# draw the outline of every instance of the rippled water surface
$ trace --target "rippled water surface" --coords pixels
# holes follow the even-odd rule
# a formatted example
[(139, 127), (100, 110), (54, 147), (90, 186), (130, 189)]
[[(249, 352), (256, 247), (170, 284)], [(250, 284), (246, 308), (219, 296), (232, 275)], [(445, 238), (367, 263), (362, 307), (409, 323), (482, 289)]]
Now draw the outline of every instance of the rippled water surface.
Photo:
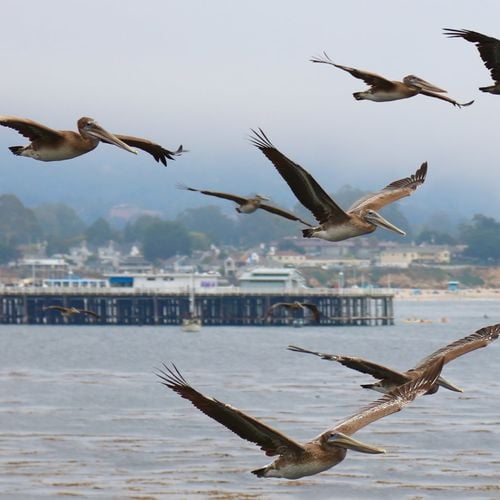
[[(358, 386), (373, 379), (331, 362), (285, 350), (288, 343), (333, 353), (364, 356), (404, 371), (433, 350), (489, 324), (500, 322), (499, 301), (396, 302), (397, 325), (389, 327), (286, 328), (206, 327), (200, 333), (183, 333), (177, 327), (0, 326), (0, 494), (2, 498), (26, 498), (72, 496), (87, 498), (396, 498), (469, 498), (500, 499), (500, 341), (462, 357), (446, 366), (443, 375), (466, 391), (462, 394), (441, 390), (435, 395), (420, 398), (401, 411), (360, 430), (356, 437), (386, 449), (386, 455), (367, 455), (349, 451), (344, 462), (322, 474), (296, 481), (256, 478), (248, 471), (271, 462), (255, 445), (247, 443), (158, 383), (153, 369), (173, 360), (189, 382), (198, 390), (250, 413), (298, 440), (307, 440), (378, 396)], [(431, 320), (424, 323), (403, 322), (411, 316)]]

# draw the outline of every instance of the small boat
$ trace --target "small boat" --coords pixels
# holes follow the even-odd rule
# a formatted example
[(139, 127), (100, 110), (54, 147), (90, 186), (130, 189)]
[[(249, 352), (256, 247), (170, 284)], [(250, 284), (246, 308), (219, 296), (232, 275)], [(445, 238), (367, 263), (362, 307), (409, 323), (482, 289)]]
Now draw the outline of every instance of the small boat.
[(202, 318), (196, 315), (195, 298), (195, 289), (194, 274), (192, 274), (192, 278), (191, 285), (189, 288), (189, 313), (188, 317), (182, 319), (181, 326), (181, 330), (185, 332), (199, 332), (202, 328)]

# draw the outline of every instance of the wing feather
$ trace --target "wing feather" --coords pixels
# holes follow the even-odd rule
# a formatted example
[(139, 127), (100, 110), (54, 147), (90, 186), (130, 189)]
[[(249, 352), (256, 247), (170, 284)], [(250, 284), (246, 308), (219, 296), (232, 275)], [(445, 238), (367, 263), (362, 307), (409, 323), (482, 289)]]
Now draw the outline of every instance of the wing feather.
[(297, 221), (309, 227), (313, 227), (314, 226), (305, 221), (296, 215), (283, 209), (268, 204), (261, 201), (259, 208), (271, 213), (275, 214), (293, 221)]
[(443, 358), (439, 358), (426, 369), (419, 377), (396, 388), (367, 406), (361, 409), (355, 414), (345, 419), (318, 437), (328, 436), (333, 432), (341, 432), (348, 435), (351, 435), (367, 425), (379, 419), (399, 411), (405, 406), (417, 397), (426, 393), (434, 385), (440, 374), (443, 364)]
[(300, 453), (304, 450), (301, 445), (272, 428), (262, 423), (256, 419), (229, 405), (212, 398), (207, 397), (191, 387), (173, 364), (171, 369), (164, 364), (164, 370), (159, 370), (157, 376), (161, 379), (161, 383), (192, 403), (197, 408), (211, 418), (217, 421), (242, 438), (258, 445), (269, 456), (286, 453)]
[(427, 172), (427, 162), (424, 162), (415, 173), (410, 176), (393, 182), (377, 192), (371, 193), (357, 201), (349, 208), (348, 213), (362, 209), (370, 209), (377, 210), (404, 197), (411, 195), (417, 188), (424, 183)]
[(35, 121), (29, 119), (11, 116), (0, 116), (0, 125), (2, 125), (15, 130), (25, 137), (33, 141), (39, 139), (49, 140), (51, 142), (55, 142), (63, 139), (61, 132), (48, 127)]
[(475, 333), (453, 342), (444, 347), (441, 348), (423, 359), (416, 365), (414, 369), (419, 369), (424, 367), (431, 362), (441, 356), (444, 358), (444, 365), (462, 355), (480, 348), (486, 347), (487, 345), (498, 338), (500, 333), (500, 324), (496, 324), (479, 329)]
[(229, 193), (211, 191), (207, 190), (203, 190), (192, 188), (182, 184), (179, 184), (176, 186), (180, 189), (187, 190), (195, 192), (199, 192), (203, 194), (233, 201), (240, 205), (248, 201), (248, 198), (247, 198)]
[(321, 224), (331, 219), (341, 222), (350, 218), (331, 198), (321, 187), (313, 177), (303, 168), (289, 159), (273, 146), (263, 131), (259, 128), (259, 132), (252, 130), (254, 136), (249, 140), (270, 160), (289, 186), (301, 204), (306, 208), (311, 211), (316, 219)]

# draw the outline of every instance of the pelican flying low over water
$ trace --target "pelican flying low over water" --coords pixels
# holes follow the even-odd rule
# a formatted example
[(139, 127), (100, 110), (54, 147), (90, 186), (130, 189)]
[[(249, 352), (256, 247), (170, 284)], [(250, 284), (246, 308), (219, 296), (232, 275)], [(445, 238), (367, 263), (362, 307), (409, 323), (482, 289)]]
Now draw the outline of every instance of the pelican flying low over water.
[(489, 93), (496, 94), (500, 94), (500, 40), (493, 38), (474, 31), (444, 28), (444, 34), (451, 38), (455, 37), (464, 39), (475, 44), (485, 65), (490, 70), (491, 78), (495, 81), (494, 85), (486, 87), (480, 87), (479, 90)]
[(101, 318), (98, 314), (93, 311), (84, 309), (80, 309), (75, 307), (68, 307), (56, 305), (52, 305), (44, 308), (44, 311), (50, 310), (54, 310), (60, 312), (63, 316), (68, 317), (73, 316), (79, 314), (83, 314), (91, 316), (97, 319)]
[(279, 308), (284, 308), (290, 311), (304, 310), (308, 309), (312, 314), (316, 322), (319, 322), (320, 318), (320, 312), (317, 306), (313, 303), (295, 301), (290, 303), (288, 302), (279, 302), (274, 304), (270, 306), (266, 314), (266, 320), (270, 320), (275, 310)]
[(330, 428), (306, 443), (299, 443), (238, 409), (215, 399), (205, 396), (190, 386), (174, 365), (172, 369), (164, 365), (165, 369), (157, 373), (163, 384), (191, 402), (197, 408), (211, 418), (217, 421), (242, 438), (256, 444), (269, 456), (279, 456), (271, 464), (251, 472), (259, 477), (271, 477), (295, 479), (320, 473), (340, 463), (345, 457), (348, 449), (365, 453), (385, 453), (385, 450), (354, 439), (350, 436), (367, 425), (377, 420), (400, 410), (417, 397), (427, 392), (437, 379), (442, 367), (442, 360), (438, 360), (427, 368), (418, 378), (401, 386)]
[(324, 58), (318, 57), (311, 58), (311, 62), (318, 63), (329, 64), (341, 69), (349, 73), (354, 77), (362, 80), (371, 87), (367, 91), (353, 93), (355, 100), (369, 100), (377, 102), (384, 102), (409, 98), (419, 94), (447, 101), (455, 106), (462, 107), (471, 105), (474, 101), (461, 104), (447, 96), (443, 95), (446, 91), (414, 75), (405, 76), (402, 81), (391, 81), (377, 74), (337, 64), (333, 62), (325, 52)]
[[(400, 372), (362, 358), (330, 354), (311, 351), (295, 346), (289, 346), (288, 349), (296, 352), (312, 354), (327, 360), (338, 362), (347, 367), (363, 373), (367, 373), (380, 380), (372, 384), (364, 384), (360, 387), (371, 389), (378, 392), (387, 393), (395, 388), (420, 376), (433, 363), (439, 358), (443, 358), (443, 365), (465, 354), (486, 346), (493, 341), (497, 339), (500, 333), (500, 324), (485, 327), (434, 352), (422, 360), (413, 368), (405, 372)], [(426, 394), (433, 394), (438, 391), (440, 386), (453, 391), (459, 392), (463, 391), (440, 376)]]
[(202, 190), (189, 187), (183, 184), (178, 184), (177, 188), (195, 192), (199, 192), (203, 194), (233, 201), (239, 205), (239, 206), (234, 209), (239, 213), (249, 214), (254, 212), (259, 208), (266, 211), (294, 221), (297, 221), (312, 228), (312, 225), (306, 222), (294, 214), (264, 202), (270, 199), (260, 195), (252, 197), (244, 197), (230, 193)]
[(82, 117), (77, 122), (78, 132), (71, 131), (55, 130), (29, 119), (11, 116), (0, 116), (0, 125), (14, 129), (32, 142), (24, 146), (14, 146), (8, 147), (14, 155), (27, 157), (42, 161), (57, 161), (70, 159), (92, 151), (101, 142), (112, 144), (136, 155), (135, 147), (143, 150), (153, 156), (155, 160), (166, 166), (166, 159), (172, 160), (184, 152), (182, 145), (175, 151), (170, 151), (146, 139), (130, 136), (114, 134), (107, 131), (92, 118)]
[(413, 175), (393, 182), (378, 192), (369, 194), (354, 203), (346, 212), (328, 195), (311, 175), (303, 168), (289, 159), (274, 146), (260, 128), (259, 132), (253, 131), (256, 136), (251, 138), (251, 142), (262, 151), (265, 156), (270, 160), (289, 186), (302, 205), (313, 213), (320, 226), (303, 230), (303, 236), (307, 238), (315, 237), (331, 241), (339, 241), (373, 232), (378, 226), (405, 235), (405, 232), (389, 222), (376, 211), (384, 206), (411, 194), (425, 181), (427, 170), (427, 162), (423, 163)]

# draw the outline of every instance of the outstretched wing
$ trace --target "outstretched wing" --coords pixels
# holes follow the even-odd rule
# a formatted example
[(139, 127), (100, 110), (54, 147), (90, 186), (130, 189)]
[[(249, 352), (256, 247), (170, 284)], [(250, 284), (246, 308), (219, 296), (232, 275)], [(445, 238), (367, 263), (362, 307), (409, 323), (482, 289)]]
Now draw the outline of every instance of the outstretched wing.
[(405, 406), (417, 397), (426, 393), (434, 385), (440, 374), (443, 364), (443, 359), (439, 358), (426, 369), (419, 377), (396, 388), (377, 400), (365, 407), (361, 409), (355, 414), (345, 419), (321, 435), (320, 438), (329, 436), (333, 432), (341, 432), (348, 435), (351, 435), (367, 425), (379, 419), (391, 414), (399, 411)]
[(183, 184), (179, 184), (176, 186), (180, 189), (187, 190), (195, 192), (199, 192), (203, 194), (233, 201), (240, 205), (248, 201), (248, 198), (247, 198), (229, 193), (221, 192), (217, 192), (192, 188), (187, 186)]
[(84, 309), (82, 309), (78, 311), (82, 314), (85, 314), (93, 317), (97, 319), (101, 318), (100, 317), (98, 314), (93, 311)]
[(475, 44), (485, 65), (489, 70), (492, 78), (497, 82), (500, 82), (500, 40), (482, 34), (474, 31), (444, 28), (444, 34), (450, 37), (460, 37)]
[[(182, 153), (187, 152), (181, 145), (174, 151), (167, 150), (160, 145), (145, 139), (132, 136), (113, 134), (116, 137), (128, 145), (142, 150), (150, 154), (157, 162), (162, 163), (165, 167), (167, 164), (167, 159), (174, 160), (176, 156), (180, 156)], [(101, 142), (109, 143), (110, 142), (100, 138)]]
[(270, 160), (289, 186), (302, 205), (312, 212), (317, 221), (321, 224), (330, 219), (340, 222), (348, 220), (349, 216), (341, 209), (321, 187), (309, 173), (299, 165), (289, 159), (274, 147), (263, 131), (259, 128), (259, 132), (252, 130), (254, 136), (249, 140)]
[(302, 306), (310, 310), (313, 315), (315, 321), (318, 322), (320, 321), (320, 312), (316, 304), (312, 303), (302, 302), (304, 303), (301, 303)]
[(68, 308), (63, 306), (55, 305), (52, 305), (44, 307), (44, 310), (55, 310), (64, 313), (68, 312)]
[(442, 356), (445, 364), (453, 360), (462, 355), (480, 348), (485, 347), (490, 343), (498, 338), (500, 333), (500, 324), (496, 324), (479, 329), (475, 333), (453, 342), (446, 346), (439, 349), (422, 360), (415, 366), (415, 369), (422, 368), (436, 359)]
[(279, 208), (272, 205), (266, 204), (268, 203), (260, 202), (259, 208), (271, 213), (275, 214), (293, 221), (297, 221), (309, 227), (313, 227), (314, 226), (305, 221), (296, 215), (292, 213)]
[(310, 59), (311, 62), (329, 64), (341, 69), (349, 73), (354, 77), (362, 80), (368, 85), (382, 89), (389, 90), (394, 87), (394, 83), (391, 81), (377, 74), (366, 71), (337, 64), (332, 61), (329, 57), (325, 51), (324, 54), (324, 58), (320, 57), (314, 57)]
[(453, 99), (447, 96), (437, 92), (434, 92), (423, 89), (419, 89), (418, 93), (424, 95), (446, 101), (460, 108), (469, 106), (474, 103), (474, 100), (464, 103), (460, 103)]
[(59, 131), (52, 129), (32, 120), (29, 119), (11, 116), (0, 116), (0, 125), (6, 126), (15, 130), (25, 137), (33, 141), (37, 139), (43, 139), (52, 142), (63, 140), (63, 137)]
[(358, 200), (349, 208), (348, 212), (356, 211), (362, 209), (370, 209), (377, 210), (404, 197), (411, 195), (425, 180), (427, 172), (427, 162), (424, 162), (416, 172), (410, 176), (393, 182), (377, 192), (371, 193)]
[(256, 444), (269, 456), (288, 453), (300, 453), (304, 450), (301, 445), (261, 422), (237, 409), (220, 401), (205, 396), (191, 387), (173, 364), (171, 369), (164, 364), (165, 370), (159, 370), (158, 376), (164, 385), (177, 393), (182, 397), (188, 400), (201, 411), (211, 418), (217, 421), (242, 438)]
[(301, 348), (297, 346), (289, 345), (288, 349), (295, 352), (312, 354), (319, 357), (324, 360), (335, 361), (347, 367), (362, 373), (365, 373), (370, 375), (377, 379), (387, 379), (393, 381), (398, 384), (403, 384), (408, 381), (408, 377), (406, 377), (401, 373), (391, 369), (383, 365), (380, 365), (362, 358), (331, 354), (312, 351)]

